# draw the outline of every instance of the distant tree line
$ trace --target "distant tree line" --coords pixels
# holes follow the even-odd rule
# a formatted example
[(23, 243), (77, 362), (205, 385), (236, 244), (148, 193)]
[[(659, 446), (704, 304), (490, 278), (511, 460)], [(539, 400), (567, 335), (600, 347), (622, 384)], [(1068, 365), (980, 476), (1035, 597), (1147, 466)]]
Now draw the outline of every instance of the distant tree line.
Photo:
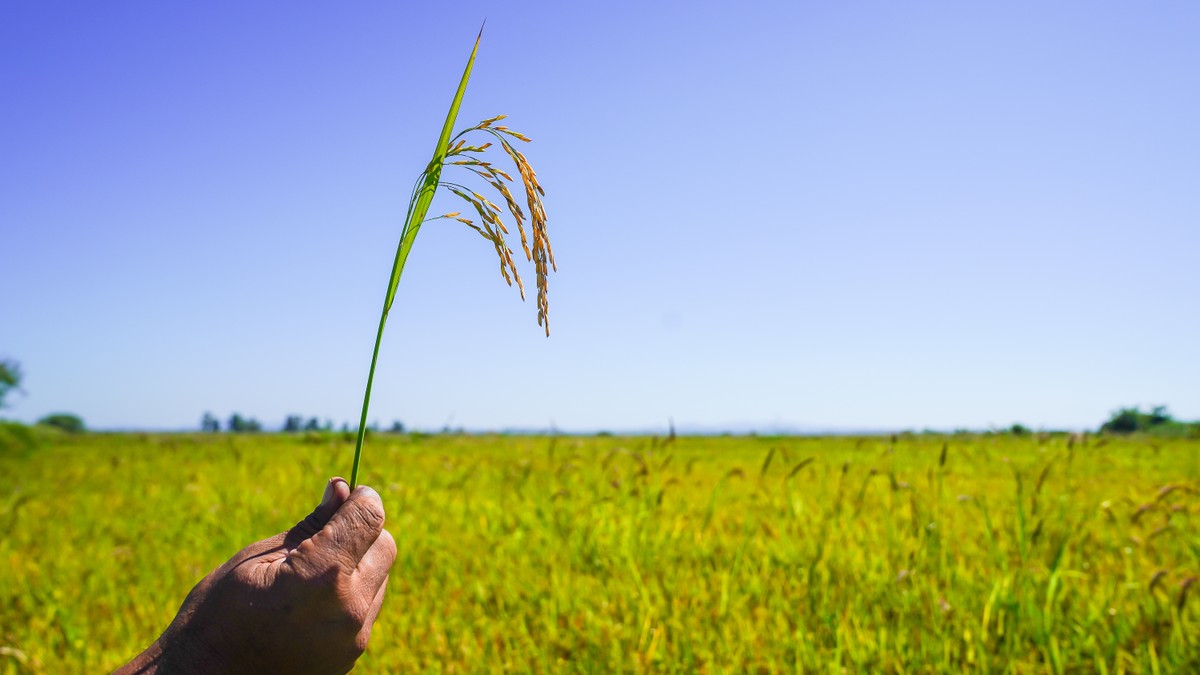
[[(257, 433), (263, 430), (261, 423), (253, 417), (247, 417), (235, 412), (228, 419), (223, 430), (235, 433)], [(201, 430), (210, 434), (222, 431), (222, 424), (211, 412), (205, 412), (201, 420)]]
[[(223, 425), (219, 419), (210, 412), (205, 412), (202, 417), (200, 427), (201, 431), (207, 433), (217, 433), (223, 431), (235, 433), (255, 433), (263, 431), (263, 425), (254, 417), (246, 417), (238, 413), (233, 413)], [(301, 415), (287, 415), (280, 429), (284, 433), (294, 433), (333, 432), (335, 423), (329, 419), (323, 421), (316, 417), (305, 417)], [(388, 430), (391, 433), (402, 433), (406, 430), (402, 422), (394, 420)], [(341, 429), (342, 433), (348, 433), (352, 430), (348, 423), (343, 423)], [(368, 431), (379, 432), (378, 422), (368, 426)]]
[(282, 429), (283, 432), (288, 433), (325, 431), (331, 431), (333, 427), (333, 420), (327, 420), (323, 423), (316, 417), (310, 417), (306, 420), (301, 415), (289, 415), (285, 419)]
[(1200, 421), (1188, 422), (1174, 419), (1165, 406), (1160, 405), (1152, 408), (1147, 412), (1143, 412), (1139, 407), (1128, 407), (1117, 409), (1100, 428), (1100, 433), (1123, 435), (1141, 433), (1158, 436), (1187, 436), (1200, 437)]
[[(1100, 427), (1100, 433), (1120, 435), (1135, 434), (1181, 437), (1187, 436), (1200, 438), (1200, 421), (1189, 422), (1175, 419), (1163, 404), (1144, 412), (1138, 407), (1124, 407), (1114, 411)], [(255, 418), (233, 413), (223, 426), (220, 420), (210, 412), (204, 412), (199, 426), (204, 433), (216, 433), (222, 430), (235, 433), (254, 433), (263, 431), (263, 425)], [(7, 407), (6, 397), (14, 393), (20, 393), (23, 373), (17, 361), (0, 357), (0, 409)], [(323, 422), (316, 417), (305, 418), (300, 415), (287, 415), (280, 430), (285, 433), (333, 432), (334, 421), (327, 419)], [(80, 416), (68, 413), (53, 413), (38, 420), (37, 425), (55, 428), (68, 433), (79, 433), (87, 430)], [(999, 431), (1019, 436), (1029, 435), (1033, 431), (1019, 422)], [(405, 433), (405, 426), (397, 419), (387, 430), (391, 433)], [(344, 435), (353, 431), (348, 423), (342, 423), (341, 430)], [(369, 431), (376, 432), (380, 431), (378, 422), (368, 426)], [(22, 426), (16, 422), (5, 422), (10, 427)], [(670, 433), (674, 434), (673, 422)]]
[(68, 413), (53, 413), (42, 417), (36, 424), (55, 428), (68, 433), (81, 433), (87, 430), (83, 421), (79, 416)]

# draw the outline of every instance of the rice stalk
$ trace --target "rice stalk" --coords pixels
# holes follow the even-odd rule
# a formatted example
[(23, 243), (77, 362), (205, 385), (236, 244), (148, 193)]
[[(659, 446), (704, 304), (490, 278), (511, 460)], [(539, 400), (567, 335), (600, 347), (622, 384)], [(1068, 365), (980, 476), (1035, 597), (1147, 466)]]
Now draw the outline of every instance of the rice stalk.
[[(547, 278), (550, 269), (557, 270), (546, 227), (547, 219), (542, 199), (545, 192), (527, 158), (510, 143), (510, 139), (530, 143), (530, 138), (505, 126), (495, 126), (505, 115), (492, 117), (451, 136), (473, 67), (482, 33), (481, 28), (453, 99), (431, 160), (415, 183), (397, 248), (378, 327), (364, 394), (350, 483), (352, 488), (357, 485), (371, 392), (382, 336), (404, 266), (420, 228), (424, 223), (435, 220), (454, 220), (470, 227), (491, 243), (498, 257), (501, 274), (510, 287), (515, 281), (523, 301), (525, 297), (524, 286), (513, 258), (513, 252), (503, 237), (510, 232), (501, 218), (501, 207), (483, 194), (459, 182), (442, 180), (443, 169), (447, 167), (465, 170), (494, 189), (518, 228), (525, 257), (535, 265), (537, 291), (538, 323), (549, 337)], [(521, 208), (508, 185), (514, 180), (509, 173), (484, 158), (484, 154), (494, 143), (469, 144), (466, 136), (480, 133), (494, 137), (515, 165), (525, 192), (528, 214)], [(458, 211), (425, 219), (436, 192), (443, 187), (452, 194), (469, 203), (478, 217), (478, 222)], [(532, 251), (524, 226), (525, 218), (529, 218), (532, 235)]]

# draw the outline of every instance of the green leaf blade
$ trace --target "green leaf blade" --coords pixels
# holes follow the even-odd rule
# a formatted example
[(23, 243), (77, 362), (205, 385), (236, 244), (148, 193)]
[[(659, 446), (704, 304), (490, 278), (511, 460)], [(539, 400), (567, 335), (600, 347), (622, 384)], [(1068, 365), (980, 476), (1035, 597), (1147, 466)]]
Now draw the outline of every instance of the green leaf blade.
[(470, 77), (482, 35), (482, 26), (448, 112), (431, 161), (425, 170), (422, 185), (409, 206), (406, 221), (402, 230), (386, 293), (366, 385), (357, 438), (350, 483), (352, 489), (357, 486), (374, 374), (384, 329), (406, 261), (439, 184), (442, 167), (449, 149), (449, 142)]

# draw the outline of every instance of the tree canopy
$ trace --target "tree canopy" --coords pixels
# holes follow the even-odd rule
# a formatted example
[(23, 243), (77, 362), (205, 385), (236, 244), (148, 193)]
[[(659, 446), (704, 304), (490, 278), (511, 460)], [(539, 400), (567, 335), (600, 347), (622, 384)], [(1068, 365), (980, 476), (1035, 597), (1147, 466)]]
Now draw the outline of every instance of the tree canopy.
[(19, 365), (16, 361), (9, 359), (0, 359), (0, 408), (8, 407), (4, 400), (10, 392), (20, 391), (20, 385), (23, 375)]
[(37, 424), (57, 428), (69, 433), (80, 433), (86, 430), (85, 424), (79, 416), (68, 413), (53, 413), (38, 420)]
[(1140, 407), (1125, 407), (1113, 412), (1107, 421), (1100, 426), (1101, 433), (1126, 435), (1136, 433), (1147, 433), (1157, 435), (1185, 435), (1200, 432), (1200, 423), (1190, 423), (1174, 419), (1168, 411), (1166, 406), (1161, 405), (1152, 407), (1149, 412), (1143, 412)]

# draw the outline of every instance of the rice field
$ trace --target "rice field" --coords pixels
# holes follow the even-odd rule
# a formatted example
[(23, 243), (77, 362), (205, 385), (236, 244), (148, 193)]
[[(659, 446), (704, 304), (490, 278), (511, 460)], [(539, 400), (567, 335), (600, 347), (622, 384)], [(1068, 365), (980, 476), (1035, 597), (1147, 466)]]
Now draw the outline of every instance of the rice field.
[[(1149, 673), (1200, 672), (1200, 440), (990, 435), (795, 438), (739, 437), (543, 437), (414, 434), (372, 437), (361, 481), (382, 493), (399, 550), (382, 613), (357, 672), (1048, 672)], [(289, 527), (314, 507), (329, 476), (348, 473), (355, 438), (337, 435), (90, 435), (53, 437), (32, 453), (0, 453), (0, 673), (103, 672), (119, 666), (156, 637), (196, 581), (243, 546)]]

